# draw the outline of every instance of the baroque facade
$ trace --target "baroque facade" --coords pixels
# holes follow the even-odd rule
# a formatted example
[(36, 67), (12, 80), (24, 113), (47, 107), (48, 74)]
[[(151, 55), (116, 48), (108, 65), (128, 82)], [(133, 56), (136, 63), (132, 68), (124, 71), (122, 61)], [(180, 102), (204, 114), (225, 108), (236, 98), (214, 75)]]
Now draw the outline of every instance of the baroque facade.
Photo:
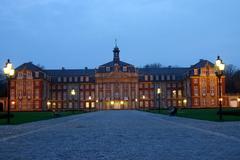
[[(66, 69), (64, 68), (55, 70), (43, 69), (30, 62), (20, 65), (16, 70), (16, 75), (11, 81), (10, 93), (11, 111), (35, 111), (58, 110), (66, 110), (95, 109), (99, 110), (112, 109), (152, 109), (160, 107), (164, 108), (173, 107), (187, 107), (191, 108), (210, 107), (216, 107), (218, 104), (218, 89), (217, 78), (214, 71), (214, 64), (207, 60), (201, 60), (196, 64), (186, 68), (180, 67), (175, 68), (171, 67), (157, 68), (136, 68), (134, 65), (121, 61), (119, 55), (120, 51), (116, 44), (113, 53), (113, 60), (105, 64), (101, 65), (96, 69)], [(223, 94), (223, 104), (225, 104), (225, 86), (223, 77), (221, 83)]]

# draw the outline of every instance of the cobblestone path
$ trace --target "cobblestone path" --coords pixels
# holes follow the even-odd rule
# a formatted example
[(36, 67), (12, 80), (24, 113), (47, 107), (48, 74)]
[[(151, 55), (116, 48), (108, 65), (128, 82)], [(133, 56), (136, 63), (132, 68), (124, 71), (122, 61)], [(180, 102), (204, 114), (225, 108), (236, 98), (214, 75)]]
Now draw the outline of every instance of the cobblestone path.
[(202, 121), (154, 114), (138, 111), (101, 111), (95, 112), (66, 117), (14, 126), (0, 126), (0, 160), (59, 160), (63, 159), (70, 160), (143, 160), (166, 160), (174, 159), (185, 160), (198, 159), (205, 160), (209, 159), (214, 160), (240, 160), (240, 122), (226, 122), (222, 123)]

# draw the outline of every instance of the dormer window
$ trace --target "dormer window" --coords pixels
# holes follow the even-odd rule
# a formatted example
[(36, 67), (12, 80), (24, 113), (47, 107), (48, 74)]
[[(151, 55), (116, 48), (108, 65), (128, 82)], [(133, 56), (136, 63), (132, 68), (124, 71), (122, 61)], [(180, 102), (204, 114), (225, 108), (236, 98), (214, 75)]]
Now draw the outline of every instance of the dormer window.
[(144, 77), (145, 81), (148, 81), (148, 75), (145, 75)]
[(87, 75), (85, 78), (86, 82), (90, 81), (89, 80), (89, 77)]
[(123, 72), (127, 72), (127, 66), (123, 66)]
[(67, 82), (67, 77), (64, 77), (63, 80), (65, 82)]
[(74, 77), (74, 81), (77, 82), (78, 81), (78, 77)]
[(110, 72), (110, 67), (106, 67), (106, 72)]
[(58, 77), (58, 82), (61, 82), (61, 77)]
[(39, 78), (39, 72), (36, 71), (35, 73), (35, 77), (38, 78)]
[(198, 69), (194, 69), (194, 75), (198, 75)]

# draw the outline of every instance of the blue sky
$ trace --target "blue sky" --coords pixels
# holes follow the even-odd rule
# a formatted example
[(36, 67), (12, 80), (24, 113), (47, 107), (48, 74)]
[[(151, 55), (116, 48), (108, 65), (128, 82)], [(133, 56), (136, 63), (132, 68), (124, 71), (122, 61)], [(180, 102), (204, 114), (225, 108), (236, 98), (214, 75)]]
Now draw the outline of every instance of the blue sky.
[(118, 38), (118, 45), (121, 51), (120, 56), (121, 60), (131, 63), (137, 66), (141, 66), (148, 63), (160, 63), (166, 66), (170, 65), (185, 66), (189, 66), (195, 63), (200, 59), (206, 59), (214, 61), (219, 53), (225, 63), (233, 64), (239, 67), (240, 51), (240, 0), (132, 0), (86, 0), (82, 1), (74, 0), (0, 0), (0, 62), (3, 66), (6, 59), (10, 58), (16, 66), (29, 61), (43, 65), (47, 68), (60, 68), (63, 66), (67, 68), (83, 68), (86, 66), (90, 68), (94, 68), (101, 64), (112, 60), (112, 50), (114, 46), (114, 39)]

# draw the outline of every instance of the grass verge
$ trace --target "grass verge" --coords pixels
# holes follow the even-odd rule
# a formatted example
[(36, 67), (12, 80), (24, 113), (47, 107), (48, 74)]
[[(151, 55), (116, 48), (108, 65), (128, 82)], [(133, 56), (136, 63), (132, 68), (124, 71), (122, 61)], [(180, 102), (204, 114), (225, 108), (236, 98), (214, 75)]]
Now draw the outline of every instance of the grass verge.
[[(55, 114), (52, 112), (11, 112), (11, 113), (13, 116), (14, 117), (10, 119), (10, 124), (19, 124), (31, 122), (37, 121), (50, 119), (58, 117), (62, 117), (71, 115), (85, 113), (82, 111), (76, 111), (74, 112), (70, 111), (66, 111), (64, 112), (59, 112), (56, 114)], [(7, 119), (0, 119), (0, 125), (8, 124), (7, 123)], [(5, 113), (0, 113), (0, 115), (7, 114)]]
[[(215, 121), (220, 121), (219, 119), (219, 115), (217, 114), (218, 110), (218, 108), (213, 108), (209, 109), (209, 108), (207, 109), (178, 109), (176, 116), (181, 117), (196, 119), (202, 120)], [(223, 114), (223, 121), (240, 121), (240, 115), (227, 115)], [(169, 115), (169, 110), (165, 109), (161, 109), (159, 113), (159, 110), (149, 110), (148, 112), (154, 113), (161, 114)], [(224, 107), (223, 112), (227, 111), (228, 112), (240, 112), (240, 109), (225, 108)]]

